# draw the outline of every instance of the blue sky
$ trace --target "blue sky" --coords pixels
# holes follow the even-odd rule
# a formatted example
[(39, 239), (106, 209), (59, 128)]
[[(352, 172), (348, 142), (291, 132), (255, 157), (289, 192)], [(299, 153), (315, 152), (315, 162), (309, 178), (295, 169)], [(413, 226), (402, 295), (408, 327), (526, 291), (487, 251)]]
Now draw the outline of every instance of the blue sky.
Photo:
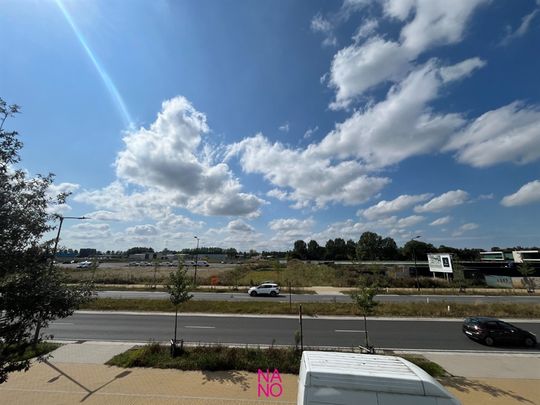
[(6, 0), (0, 16), (3, 61), (0, 67), (0, 98), (22, 105), (22, 113), (6, 127), (19, 130), (24, 145), (22, 166), (31, 173), (56, 173), (56, 186), (50, 192), (73, 191), (67, 205), (54, 208), (66, 215), (88, 215), (92, 220), (65, 223), (63, 245), (113, 250), (142, 245), (173, 249), (194, 247), (196, 234), (204, 245), (263, 250), (290, 249), (295, 239), (316, 240), (322, 244), (335, 237), (357, 240), (366, 229), (394, 238), (401, 245), (417, 234), (430, 243), (464, 247), (538, 245), (540, 186), (540, 51), (540, 4), (535, 1), (440, 0), (250, 1), (58, 1)]

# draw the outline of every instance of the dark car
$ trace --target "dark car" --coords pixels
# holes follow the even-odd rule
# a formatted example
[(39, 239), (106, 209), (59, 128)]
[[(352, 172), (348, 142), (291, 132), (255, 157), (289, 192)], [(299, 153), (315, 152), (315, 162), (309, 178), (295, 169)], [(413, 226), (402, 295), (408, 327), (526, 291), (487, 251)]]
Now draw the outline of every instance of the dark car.
[(524, 345), (528, 347), (533, 347), (537, 345), (537, 340), (535, 335), (508, 323), (495, 318), (485, 317), (469, 317), (464, 320), (462, 328), (463, 332), (471, 339), (482, 342), (489, 346), (496, 344), (511, 344)]

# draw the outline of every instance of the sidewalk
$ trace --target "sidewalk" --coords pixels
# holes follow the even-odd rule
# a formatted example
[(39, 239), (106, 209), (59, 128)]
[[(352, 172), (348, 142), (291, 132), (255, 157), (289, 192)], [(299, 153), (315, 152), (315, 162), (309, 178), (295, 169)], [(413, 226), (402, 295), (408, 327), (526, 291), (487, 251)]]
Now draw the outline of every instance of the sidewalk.
[[(12, 373), (5, 384), (0, 385), (1, 403), (35, 405), (84, 403), (89, 404), (191, 404), (195, 405), (224, 404), (296, 404), (297, 376), (281, 374), (283, 391), (278, 398), (257, 397), (257, 374), (236, 371), (226, 372), (206, 372), (135, 368), (123, 369), (102, 364), (111, 356), (128, 348), (130, 343), (70, 343), (53, 352), (54, 357), (43, 363), (34, 363), (28, 372)], [(492, 405), (533, 404), (540, 405), (540, 356), (492, 355), (468, 355), (451, 353), (422, 353), (428, 358), (439, 363), (455, 376), (441, 381), (465, 405)]]

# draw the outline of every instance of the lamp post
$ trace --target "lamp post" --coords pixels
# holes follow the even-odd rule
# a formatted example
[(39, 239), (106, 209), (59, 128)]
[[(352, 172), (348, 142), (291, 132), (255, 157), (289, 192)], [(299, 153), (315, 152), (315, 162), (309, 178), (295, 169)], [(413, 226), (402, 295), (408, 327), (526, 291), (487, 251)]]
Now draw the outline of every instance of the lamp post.
[(415, 250), (414, 245), (414, 241), (417, 239), (421, 238), (421, 235), (417, 235), (417, 236), (412, 239), (411, 238), (412, 245), (412, 249), (414, 262), (415, 270), (415, 278), (416, 282), (417, 290), (420, 291), (420, 289), (418, 277), (417, 263)]
[(193, 237), (197, 240), (196, 254), (195, 257), (195, 263), (194, 280), (194, 284), (196, 287), (197, 283), (197, 277), (198, 259), (198, 255), (199, 243), (200, 239), (196, 236)]
[(60, 223), (58, 229), (57, 235), (55, 240), (55, 244), (53, 249), (53, 253), (50, 265), (50, 269), (51, 271), (54, 263), (54, 261), (57, 252), (57, 248), (64, 219), (75, 219), (80, 220), (91, 219), (86, 217), (63, 216), (58, 214), (54, 215), (60, 220)]

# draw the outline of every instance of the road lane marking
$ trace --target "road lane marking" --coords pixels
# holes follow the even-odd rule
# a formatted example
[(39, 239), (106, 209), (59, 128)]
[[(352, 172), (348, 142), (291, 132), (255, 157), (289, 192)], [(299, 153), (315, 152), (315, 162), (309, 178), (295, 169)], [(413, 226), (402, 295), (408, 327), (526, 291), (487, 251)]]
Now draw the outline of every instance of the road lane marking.
[(336, 333), (363, 333), (366, 331), (364, 330), (335, 330)]
[(184, 328), (201, 329), (215, 329), (215, 327), (213, 326), (184, 326)]

